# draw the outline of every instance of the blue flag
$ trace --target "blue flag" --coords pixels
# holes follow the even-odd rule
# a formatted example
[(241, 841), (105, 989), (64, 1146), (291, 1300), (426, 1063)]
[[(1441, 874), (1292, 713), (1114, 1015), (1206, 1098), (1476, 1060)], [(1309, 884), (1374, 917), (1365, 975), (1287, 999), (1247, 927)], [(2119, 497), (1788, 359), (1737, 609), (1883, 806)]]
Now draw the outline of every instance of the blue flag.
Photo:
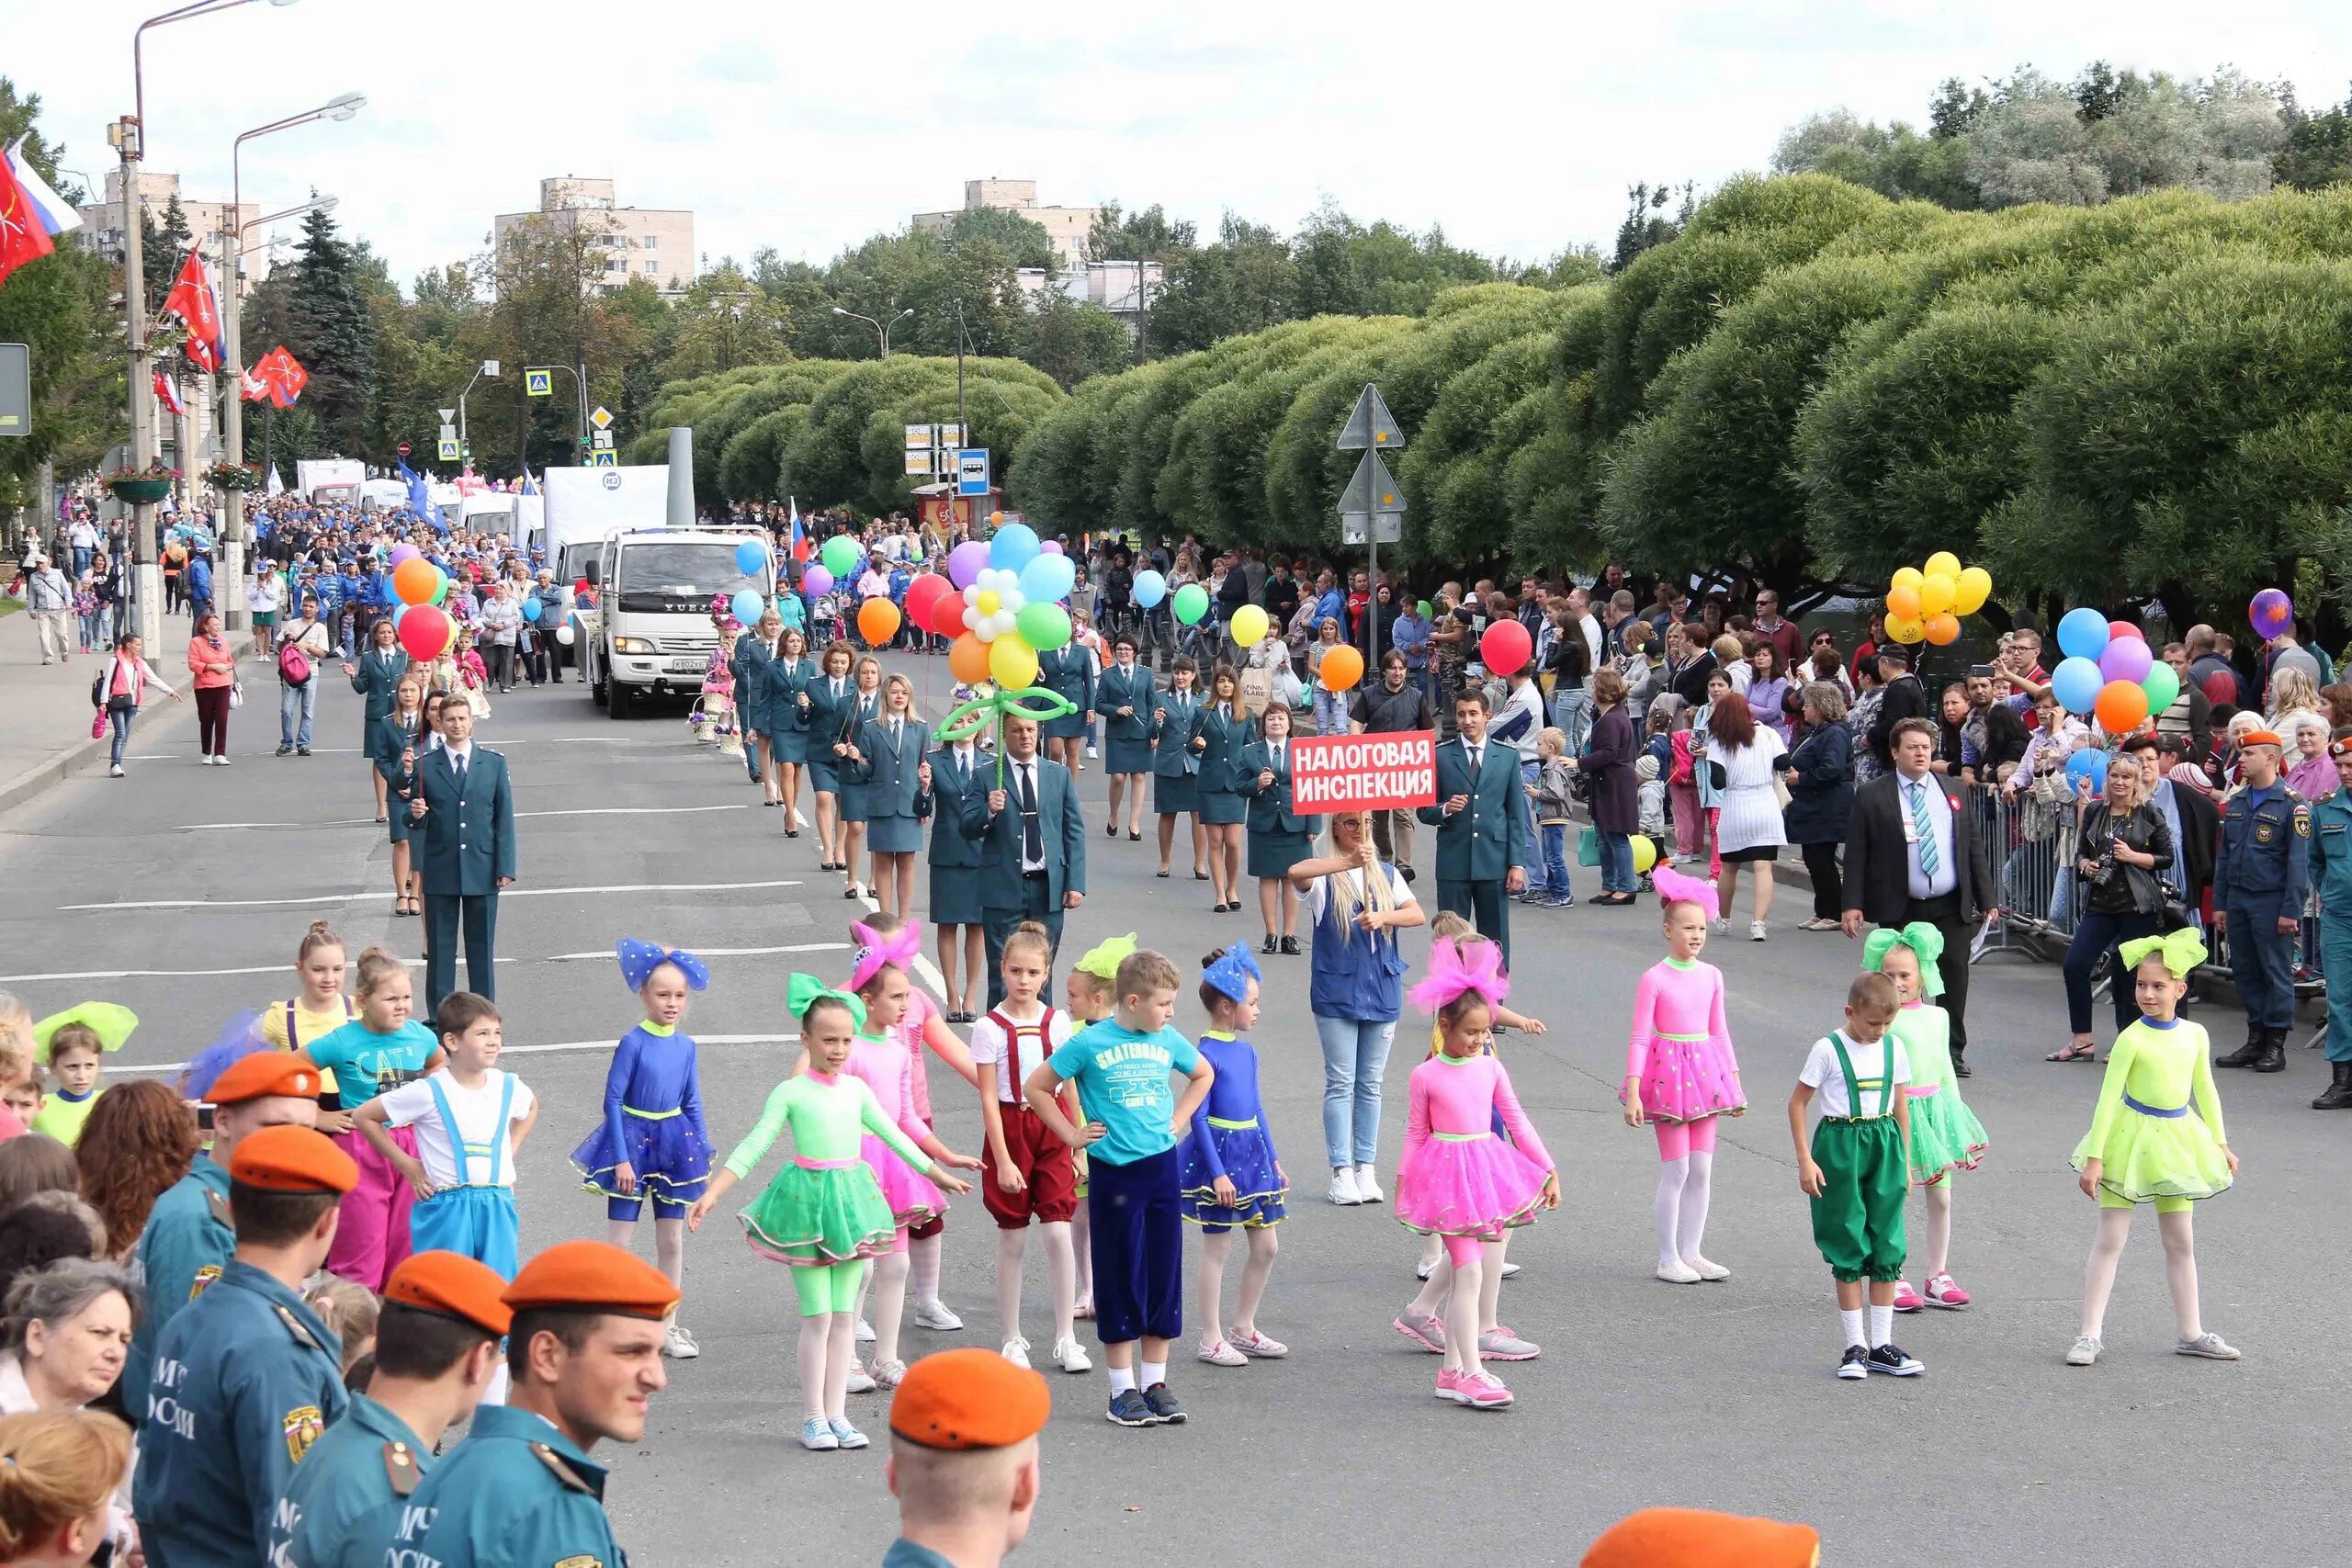
[(408, 508), (417, 515), (431, 524), (437, 531), (446, 535), (448, 531), (448, 526), (430, 500), (425, 480), (407, 467), (405, 460), (396, 460), (399, 474), (408, 486)]

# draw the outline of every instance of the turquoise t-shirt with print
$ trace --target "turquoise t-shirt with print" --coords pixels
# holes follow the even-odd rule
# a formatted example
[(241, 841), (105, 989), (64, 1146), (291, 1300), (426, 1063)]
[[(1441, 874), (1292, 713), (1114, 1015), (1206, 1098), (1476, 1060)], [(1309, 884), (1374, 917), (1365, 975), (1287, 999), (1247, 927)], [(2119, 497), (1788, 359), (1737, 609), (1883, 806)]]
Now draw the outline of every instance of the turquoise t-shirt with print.
[(438, 1046), (432, 1031), (413, 1019), (390, 1034), (377, 1033), (357, 1019), (311, 1043), (305, 1049), (312, 1063), (335, 1077), (342, 1108), (351, 1111), (379, 1095), (423, 1075), (424, 1066)]
[(1089, 1157), (1121, 1166), (1148, 1158), (1172, 1148), (1180, 1136), (1171, 1124), (1177, 1098), (1170, 1082), (1172, 1073), (1191, 1073), (1201, 1059), (1195, 1047), (1170, 1025), (1143, 1035), (1105, 1019), (1072, 1036), (1047, 1059), (1055, 1075), (1076, 1085), (1084, 1116), (1105, 1126), (1105, 1134), (1089, 1148)]

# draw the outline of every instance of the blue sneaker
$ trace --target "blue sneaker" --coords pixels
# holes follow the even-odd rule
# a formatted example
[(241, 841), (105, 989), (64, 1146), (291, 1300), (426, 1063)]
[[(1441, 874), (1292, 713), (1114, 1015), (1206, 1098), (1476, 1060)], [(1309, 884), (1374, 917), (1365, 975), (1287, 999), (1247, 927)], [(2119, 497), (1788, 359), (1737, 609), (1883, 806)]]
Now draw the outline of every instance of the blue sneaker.
[(1111, 1396), (1106, 1416), (1111, 1423), (1131, 1427), (1141, 1427), (1159, 1424), (1159, 1419), (1147, 1404), (1142, 1394), (1135, 1389), (1125, 1389)]
[(1143, 1400), (1153, 1417), (1160, 1424), (1185, 1424), (1188, 1416), (1164, 1382), (1155, 1384), (1144, 1391)]
[(845, 1419), (829, 1419), (830, 1430), (841, 1450), (860, 1450), (870, 1445), (866, 1436)]
[(804, 1422), (800, 1440), (805, 1449), (814, 1451), (831, 1451), (840, 1448), (841, 1444), (826, 1418), (811, 1416)]
[(1545, 907), (1562, 908), (1574, 907), (1575, 900), (1572, 896), (1565, 894), (1548, 897), (1544, 901)]

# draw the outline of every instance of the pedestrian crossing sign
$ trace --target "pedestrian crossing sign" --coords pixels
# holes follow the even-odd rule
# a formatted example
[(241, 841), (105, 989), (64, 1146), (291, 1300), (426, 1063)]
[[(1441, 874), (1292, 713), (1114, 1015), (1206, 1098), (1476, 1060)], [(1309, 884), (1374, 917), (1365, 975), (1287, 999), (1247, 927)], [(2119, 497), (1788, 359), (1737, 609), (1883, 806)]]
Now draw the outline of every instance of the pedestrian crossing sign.
[(438, 461), (455, 461), (459, 459), (459, 443), (453, 439), (442, 439), (437, 444), (437, 452)]
[(617, 468), (616, 453), (612, 449), (593, 450), (589, 455), (591, 466), (605, 468)]
[(551, 369), (526, 369), (526, 390), (528, 397), (550, 397), (553, 391)]

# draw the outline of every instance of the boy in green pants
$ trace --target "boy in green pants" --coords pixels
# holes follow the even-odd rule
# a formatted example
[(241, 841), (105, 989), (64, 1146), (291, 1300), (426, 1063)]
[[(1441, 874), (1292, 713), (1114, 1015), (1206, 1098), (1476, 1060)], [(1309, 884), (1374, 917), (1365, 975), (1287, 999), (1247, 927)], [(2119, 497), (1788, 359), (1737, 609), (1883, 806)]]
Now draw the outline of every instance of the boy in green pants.
[[(1925, 1367), (1890, 1342), (1895, 1290), (1906, 1258), (1905, 1210), (1908, 1183), (1907, 1056), (1900, 1042), (1887, 1033), (1898, 1006), (1894, 986), (1883, 974), (1865, 972), (1849, 987), (1844, 1028), (1814, 1043), (1787, 1108), (1803, 1187), (1811, 1201), (1814, 1238), (1833, 1272), (1846, 1348), (1837, 1371), (1840, 1379), (1861, 1380), (1873, 1371), (1897, 1376), (1917, 1376)], [(1807, 1144), (1805, 1111), (1818, 1092), (1823, 1114)], [(1869, 1280), (1867, 1340), (1864, 1326), (1864, 1279)]]

